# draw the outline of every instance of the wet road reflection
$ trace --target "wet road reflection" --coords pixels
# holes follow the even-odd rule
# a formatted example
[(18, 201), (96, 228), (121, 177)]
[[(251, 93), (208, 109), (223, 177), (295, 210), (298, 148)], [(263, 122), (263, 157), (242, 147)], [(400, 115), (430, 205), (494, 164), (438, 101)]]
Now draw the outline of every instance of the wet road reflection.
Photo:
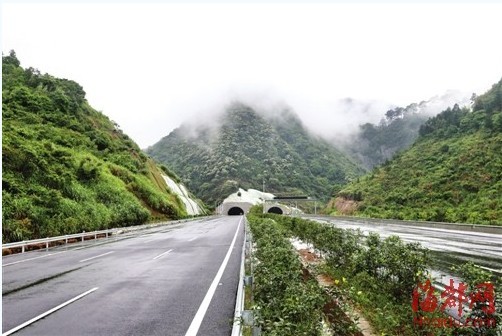
[(451, 277), (456, 278), (451, 274), (450, 267), (470, 261), (488, 270), (492, 271), (495, 275), (502, 276), (502, 234), (497, 234), (444, 229), (438, 228), (417, 227), (395, 223), (374, 223), (363, 220), (359, 221), (353, 219), (349, 220), (337, 219), (328, 219), (324, 217), (312, 218), (309, 219), (315, 219), (321, 222), (328, 223), (337, 227), (348, 229), (359, 229), (365, 234), (372, 232), (378, 233), (383, 238), (393, 235), (398, 235), (404, 242), (417, 242), (430, 250), (433, 260), (432, 273), (437, 281), (447, 283)]

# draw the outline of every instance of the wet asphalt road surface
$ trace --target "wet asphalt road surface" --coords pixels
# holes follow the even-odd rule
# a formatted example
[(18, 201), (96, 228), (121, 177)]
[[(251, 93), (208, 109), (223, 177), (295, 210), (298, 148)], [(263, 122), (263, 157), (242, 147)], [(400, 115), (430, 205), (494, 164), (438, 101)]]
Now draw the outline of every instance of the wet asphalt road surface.
[(378, 233), (383, 238), (393, 235), (397, 235), (405, 242), (413, 243), (418, 242), (424, 247), (430, 249), (433, 260), (433, 273), (439, 282), (447, 283), (452, 276), (449, 267), (470, 261), (491, 271), (498, 276), (502, 276), (502, 234), (463, 231), (437, 228), (416, 227), (389, 220), (388, 223), (379, 223), (369, 222), (362, 219), (358, 221), (355, 219), (348, 220), (338, 219), (329, 219), (322, 217), (317, 218), (312, 216), (310, 219), (315, 219), (321, 222), (329, 223), (337, 227), (348, 229), (359, 229), (365, 234), (372, 232)]
[[(157, 227), (111, 238), (75, 244), (43, 251), (7, 256), (2, 258), (2, 269), (3, 277), (2, 334), (81, 295), (85, 295), (47, 316), (14, 333), (18, 335), (54, 336), (61, 335), (182, 335), (230, 335), (237, 290), (243, 241), (244, 223), (242, 215), (196, 220), (177, 225)], [(211, 299), (208, 291), (223, 263), (228, 252), (229, 258)], [(207, 295), (210, 299), (207, 311), (203, 309), (195, 316)], [(187, 334), (190, 325), (196, 332)]]

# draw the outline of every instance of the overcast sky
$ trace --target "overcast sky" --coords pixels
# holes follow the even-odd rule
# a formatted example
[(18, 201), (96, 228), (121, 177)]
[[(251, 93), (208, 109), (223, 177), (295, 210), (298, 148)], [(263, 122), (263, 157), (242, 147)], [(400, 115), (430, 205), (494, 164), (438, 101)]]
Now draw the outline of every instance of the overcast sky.
[(91, 105), (111, 118), (143, 148), (153, 144), (185, 120), (206, 114), (220, 104), (241, 97), (266, 101), (282, 100), (291, 105), (309, 124), (342, 125), (347, 114), (336, 109), (336, 100), (346, 97), (403, 105), (424, 100), (452, 89), (481, 94), (502, 78), (502, 57), (501, 28), (502, 4), (352, 4), (210, 4), (196, 3), (186, 4), (166, 3), (136, 4), (132, 3), (80, 4), (3, 3), (2, 8), (2, 51), (15, 50), (23, 67), (33, 67), (56, 76), (75, 80), (83, 86)]

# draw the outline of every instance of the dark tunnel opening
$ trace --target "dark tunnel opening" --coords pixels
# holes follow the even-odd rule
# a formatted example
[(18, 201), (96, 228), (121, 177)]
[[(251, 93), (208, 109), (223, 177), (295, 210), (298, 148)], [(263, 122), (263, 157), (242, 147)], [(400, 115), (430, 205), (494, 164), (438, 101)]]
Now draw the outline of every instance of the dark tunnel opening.
[(244, 210), (242, 208), (238, 207), (233, 207), (228, 210), (228, 215), (244, 215)]
[(282, 215), (283, 214), (283, 210), (280, 208), (275, 206), (268, 209), (268, 213), (278, 214)]

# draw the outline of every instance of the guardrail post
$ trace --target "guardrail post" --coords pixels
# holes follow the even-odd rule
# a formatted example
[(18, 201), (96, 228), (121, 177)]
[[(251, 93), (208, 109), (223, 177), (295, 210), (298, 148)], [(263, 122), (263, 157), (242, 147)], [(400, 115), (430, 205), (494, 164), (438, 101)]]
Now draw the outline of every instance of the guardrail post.
[(49, 239), (48, 241), (49, 237), (46, 237), (47, 241), (46, 242), (46, 251), (48, 251), (49, 245)]
[(242, 321), (244, 326), (253, 326), (254, 324), (254, 312), (251, 310), (243, 310), (241, 313)]
[(85, 229), (82, 233), (81, 242), (84, 242), (84, 239)]
[(25, 253), (25, 249), (24, 240), (22, 243), (24, 244), (20, 247), (22, 247), (22, 253)]
[(108, 230), (106, 230), (106, 238), (108, 238)]
[(68, 235), (65, 235), (65, 245), (69, 244), (68, 243)]
[(244, 286), (249, 286), (253, 284), (253, 276), (251, 275), (246, 275), (248, 276), (244, 276)]
[(96, 241), (97, 237), (97, 234), (95, 230), (94, 234), (94, 238)]

